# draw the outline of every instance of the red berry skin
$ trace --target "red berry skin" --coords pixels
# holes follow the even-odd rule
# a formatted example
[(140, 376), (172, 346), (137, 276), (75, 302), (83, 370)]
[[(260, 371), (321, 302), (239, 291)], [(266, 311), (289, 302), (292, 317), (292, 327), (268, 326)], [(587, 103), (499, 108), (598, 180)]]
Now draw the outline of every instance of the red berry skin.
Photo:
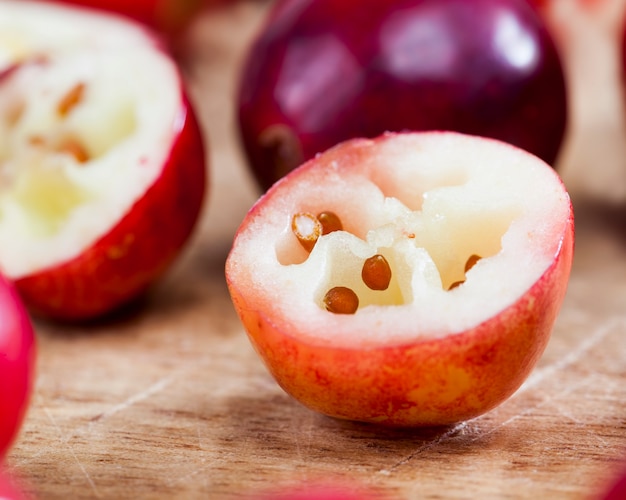
[(567, 97), (565, 77), (559, 53), (550, 33), (535, 8), (526, 0), (397, 0), (387, 2), (346, 0), (339, 5), (335, 0), (283, 0), (271, 11), (244, 64), (237, 103), (241, 138), (252, 170), (262, 188), (266, 188), (300, 163), (338, 143), (353, 137), (374, 137), (386, 131), (421, 130), (451, 130), (500, 139), (527, 150), (554, 166), (564, 137), (567, 121)]
[(14, 287), (4, 277), (0, 276), (0, 462), (13, 442), (19, 430), (28, 407), (32, 390), (36, 357), (36, 346), (34, 332), (28, 315)]

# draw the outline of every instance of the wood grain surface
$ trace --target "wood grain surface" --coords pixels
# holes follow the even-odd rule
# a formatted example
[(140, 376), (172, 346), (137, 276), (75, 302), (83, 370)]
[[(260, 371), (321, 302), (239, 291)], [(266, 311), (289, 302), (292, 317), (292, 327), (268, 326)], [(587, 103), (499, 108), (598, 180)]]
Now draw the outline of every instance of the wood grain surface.
[[(577, 220), (576, 255), (568, 293), (545, 355), (529, 379), (509, 401), (482, 417), (449, 428), (401, 431), (333, 420), (311, 412), (288, 397), (272, 380), (252, 349), (232, 307), (224, 280), (224, 264), (236, 227), (259, 194), (247, 170), (237, 139), (233, 103), (241, 59), (269, 4), (243, 0), (206, 12), (191, 29), (181, 64), (210, 143), (211, 191), (195, 238), (173, 268), (143, 302), (115, 319), (83, 327), (37, 322), (39, 353), (36, 389), (26, 421), (8, 459), (9, 472), (19, 477), (25, 491), (36, 498), (241, 498), (313, 483), (333, 484), (385, 494), (389, 498), (493, 498), (592, 499), (612, 477), (626, 449), (626, 154), (615, 35), (623, 2), (616, 0), (602, 15), (585, 17), (570, 12), (571, 24), (558, 18), (556, 24), (572, 81), (572, 125), (559, 168), (572, 192)], [(575, 22), (585, 35), (571, 33)]]

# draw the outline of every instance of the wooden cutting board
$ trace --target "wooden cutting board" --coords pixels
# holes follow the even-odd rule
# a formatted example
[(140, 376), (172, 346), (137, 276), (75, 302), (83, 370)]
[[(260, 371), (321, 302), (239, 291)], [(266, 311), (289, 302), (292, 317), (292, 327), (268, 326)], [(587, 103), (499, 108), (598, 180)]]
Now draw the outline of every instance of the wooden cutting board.
[(571, 15), (586, 31), (583, 37), (574, 36), (558, 21), (573, 82), (573, 116), (569, 139), (559, 167), (573, 195), (577, 221), (576, 255), (569, 290), (547, 351), (527, 382), (510, 400), (485, 416), (450, 428), (404, 431), (338, 421), (312, 413), (285, 395), (270, 377), (249, 344), (231, 304), (224, 280), (224, 263), (236, 227), (259, 194), (249, 174), (238, 143), (233, 103), (241, 59), (269, 4), (253, 0), (241, 1), (208, 12), (193, 26), (183, 64), (192, 95), (210, 143), (211, 190), (198, 232), (180, 260), (143, 303), (122, 317), (83, 328), (37, 322), (39, 354), (36, 390), (23, 429), (8, 459), (8, 471), (22, 479), (24, 490), (40, 498), (235, 498), (311, 482), (336, 483), (383, 493), (393, 498), (590, 498), (611, 477), (620, 458), (626, 455), (626, 204), (626, 159), (621, 97), (616, 81), (615, 13), (624, 2), (615, 0), (614, 12), (594, 21)]

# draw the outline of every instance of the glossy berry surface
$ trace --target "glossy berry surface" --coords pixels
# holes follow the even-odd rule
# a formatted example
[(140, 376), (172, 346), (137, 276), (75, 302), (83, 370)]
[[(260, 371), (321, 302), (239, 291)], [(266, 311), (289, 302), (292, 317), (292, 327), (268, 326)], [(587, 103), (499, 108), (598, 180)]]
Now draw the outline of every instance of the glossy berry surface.
[(0, 460), (3, 458), (14, 439), (20, 427), (29, 403), (32, 386), (36, 352), (34, 334), (29, 318), (14, 288), (0, 275)]
[(333, 0), (286, 0), (275, 5), (250, 51), (242, 72), (238, 106), (241, 136), (252, 169), (261, 186), (266, 188), (304, 160), (350, 137), (372, 137), (386, 131), (419, 130), (451, 130), (500, 139), (532, 152), (550, 164), (555, 162), (564, 136), (567, 119), (566, 87), (560, 58), (552, 38), (534, 7), (525, 0), (397, 0), (386, 2), (343, 1), (340, 8)]

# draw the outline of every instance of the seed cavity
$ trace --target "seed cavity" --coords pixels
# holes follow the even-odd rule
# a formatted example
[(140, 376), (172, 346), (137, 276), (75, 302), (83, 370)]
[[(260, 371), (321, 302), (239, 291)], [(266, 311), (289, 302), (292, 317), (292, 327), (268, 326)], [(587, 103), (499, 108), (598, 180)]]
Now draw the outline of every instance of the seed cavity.
[(392, 274), (391, 268), (388, 262), (384, 256), (380, 254), (377, 254), (365, 260), (362, 269), (361, 276), (363, 281), (370, 289), (378, 291), (386, 290), (389, 286), (391, 280)]
[[(467, 260), (464, 267), (464, 272), (466, 273), (473, 268), (476, 263), (482, 258), (476, 254), (472, 254)], [(456, 288), (465, 282), (465, 279), (453, 282), (448, 288), (448, 290), (452, 290), (452, 289)]]
[(353, 314), (357, 311), (359, 303), (358, 297), (354, 291), (348, 287), (338, 286), (332, 288), (326, 292), (323, 301), (325, 306), (328, 311), (337, 314)]
[(57, 112), (61, 117), (65, 117), (83, 100), (85, 88), (85, 84), (81, 82), (72, 87), (66, 94), (62, 97), (57, 106)]
[(472, 254), (468, 259), (466, 262), (464, 270), (466, 273), (482, 258), (476, 254)]
[(452, 289), (456, 288), (465, 282), (465, 280), (460, 280), (455, 282), (454, 282), (449, 286), (448, 290), (452, 290)]
[(334, 231), (342, 230), (342, 224), (340, 219), (334, 212), (328, 211), (323, 211), (316, 216), (307, 212), (301, 212), (294, 215), (291, 222), (292, 231), (305, 250), (311, 252), (317, 241), (320, 236), (328, 234)]
[(292, 231), (302, 246), (307, 252), (311, 252), (317, 240), (322, 233), (322, 225), (316, 216), (307, 212), (302, 212), (294, 215), (292, 219)]

